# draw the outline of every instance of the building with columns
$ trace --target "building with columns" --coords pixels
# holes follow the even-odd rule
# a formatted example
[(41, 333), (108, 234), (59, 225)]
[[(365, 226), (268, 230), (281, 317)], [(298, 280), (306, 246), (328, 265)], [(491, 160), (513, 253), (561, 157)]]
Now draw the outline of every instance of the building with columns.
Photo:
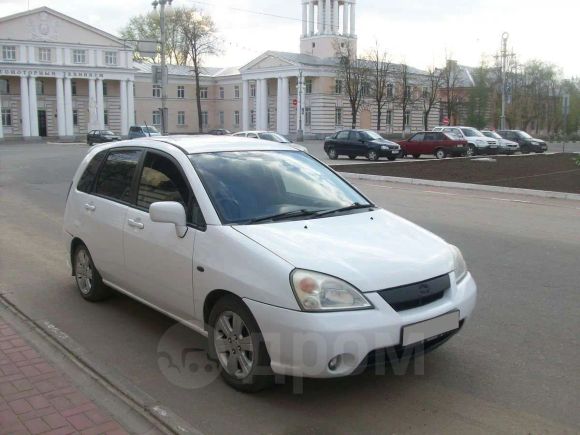
[[(0, 138), (26, 138), (43, 137), (80, 138), (93, 129), (108, 129), (125, 136), (131, 124), (160, 126), (161, 120), (161, 89), (152, 83), (151, 64), (134, 62), (132, 47), (117, 37), (46, 7), (0, 18)], [(203, 129), (224, 128), (233, 131), (253, 129), (274, 130), (294, 137), (301, 128), (305, 137), (322, 137), (351, 125), (350, 108), (343, 84), (337, 77), (336, 51), (348, 44), (356, 52), (356, 0), (300, 0), (302, 16), (299, 53), (268, 51), (239, 68), (204, 68), (200, 83)], [(168, 131), (176, 135), (198, 132), (198, 117), (195, 99), (195, 81), (190, 67), (170, 65), (167, 93)], [(393, 97), (383, 109), (381, 133), (401, 132), (404, 116), (411, 131), (422, 129), (424, 116), (419, 97), (404, 114)], [(370, 129), (376, 126), (377, 112), (373, 98), (368, 97), (364, 102), (358, 115), (357, 126)], [(410, 67), (414, 95), (420, 95), (424, 72)], [(431, 110), (430, 121), (435, 126), (439, 120), (439, 109)], [(394, 73), (392, 87), (393, 95), (400, 85)]]

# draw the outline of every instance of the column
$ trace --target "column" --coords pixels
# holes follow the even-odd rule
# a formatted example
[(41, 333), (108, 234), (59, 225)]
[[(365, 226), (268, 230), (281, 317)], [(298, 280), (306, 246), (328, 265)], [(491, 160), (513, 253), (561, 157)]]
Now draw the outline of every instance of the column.
[(250, 122), (250, 118), (249, 95), (249, 80), (242, 80), (242, 130), (245, 131), (249, 130)]
[(120, 112), (121, 120), (121, 131), (120, 133), (122, 137), (128, 134), (128, 117), (127, 84), (127, 80), (120, 80), (119, 84), (120, 86), (120, 100), (121, 114)]
[(324, 33), (327, 34), (333, 33), (331, 31), (331, 0), (325, 0), (325, 16)]
[(104, 121), (104, 107), (103, 84), (103, 79), (97, 79), (96, 83), (97, 105), (96, 103), (97, 111), (97, 116), (99, 127), (99, 129), (104, 129), (105, 126)]
[(100, 125), (98, 121), (97, 103), (96, 90), (96, 80), (92, 78), (88, 80), (89, 100), (88, 102), (89, 106), (89, 119), (87, 129), (89, 131), (97, 129), (100, 129)]
[(262, 91), (262, 79), (257, 79), (255, 83), (255, 122), (254, 129), (258, 130), (262, 129), (261, 122), (261, 110), (262, 95), (261, 97)]
[(29, 107), (30, 117), (29, 115), (30, 123), (30, 136), (39, 136), (38, 115), (37, 102), (36, 81), (35, 77), (29, 77), (28, 80), (29, 90), (28, 88), (29, 103)]
[(262, 129), (267, 130), (269, 129), (268, 116), (269, 109), (268, 100), (268, 79), (263, 79), (262, 82), (263, 89), (262, 92), (262, 100), (261, 104), (262, 110)]
[(350, 14), (350, 34), (351, 36), (355, 36), (356, 32), (355, 34), (355, 3), (351, 3)]
[(283, 77), (281, 86), (282, 94), (281, 101), (282, 115), (282, 128), (280, 133), (285, 135), (289, 134), (289, 81), (288, 77)]
[(349, 28), (348, 26), (349, 16), (349, 3), (345, 1), (343, 4), (343, 27), (342, 34), (347, 36)]
[(72, 95), (72, 91), (71, 80), (69, 77), (65, 77), (64, 81), (65, 111), (65, 124), (66, 136), (74, 136), (73, 114)]
[(339, 4), (338, 0), (333, 0), (333, 27), (332, 25), (333, 34), (338, 34), (339, 32)]
[(283, 123), (282, 118), (283, 113), (282, 104), (282, 78), (278, 76), (277, 81), (277, 93), (276, 116), (276, 130), (277, 132), (281, 132), (282, 124)]
[(0, 138), (1, 140), (4, 136), (3, 131), (3, 125), (1, 109), (2, 109), (2, 105), (1, 94), (0, 96)]
[(321, 35), (324, 31), (324, 8), (323, 6), (324, 0), (318, 0), (317, 13), (318, 29), (317, 33)]
[(302, 4), (302, 35), (305, 36), (306, 36), (308, 32), (307, 25), (308, 21), (307, 20), (307, 9), (308, 3), (304, 2)]
[(297, 131), (301, 129), (304, 130), (304, 121), (302, 113), (302, 110), (304, 107), (305, 100), (304, 95), (304, 88), (305, 88), (304, 84), (306, 77), (302, 76), (302, 83), (299, 82), (301, 78), (298, 78), (297, 93), (297, 108), (296, 106), (297, 114), (296, 124), (297, 126)]
[(308, 33), (309, 35), (313, 35), (315, 31), (314, 10), (314, 2), (315, 1), (311, 0), (309, 1), (308, 22)]
[(56, 88), (57, 110), (57, 118), (58, 136), (62, 137), (66, 136), (66, 118), (65, 109), (64, 86), (64, 79), (61, 77), (56, 77)]
[(127, 115), (128, 123), (128, 127), (127, 132), (130, 127), (135, 125), (136, 121), (135, 120), (135, 116), (134, 93), (134, 80), (127, 80), (126, 84), (127, 86), (127, 107), (128, 117)]
[(21, 123), (22, 137), (30, 137), (30, 112), (29, 107), (28, 84), (28, 79), (25, 75), (20, 77), (21, 115), (22, 120)]

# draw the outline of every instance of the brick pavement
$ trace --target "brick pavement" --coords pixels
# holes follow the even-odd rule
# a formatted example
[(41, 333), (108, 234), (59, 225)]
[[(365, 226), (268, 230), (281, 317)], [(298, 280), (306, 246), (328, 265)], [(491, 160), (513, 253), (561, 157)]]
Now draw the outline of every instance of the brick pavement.
[(56, 435), (75, 434), (91, 435), (102, 434), (127, 434), (120, 424), (106, 411), (79, 390), (68, 376), (56, 368), (9, 325), (0, 318), (0, 435), (39, 434), (52, 434)]

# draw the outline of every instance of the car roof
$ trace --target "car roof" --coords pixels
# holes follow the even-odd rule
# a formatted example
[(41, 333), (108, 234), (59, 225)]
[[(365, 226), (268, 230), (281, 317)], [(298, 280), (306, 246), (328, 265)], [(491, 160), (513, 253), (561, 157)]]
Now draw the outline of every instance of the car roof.
[[(188, 154), (194, 154), (210, 152), (237, 151), (243, 150), (248, 151), (297, 151), (294, 147), (280, 143), (267, 141), (258, 139), (229, 136), (197, 135), (193, 136), (189, 135), (176, 135), (172, 136), (161, 136), (141, 138), (134, 141), (137, 144), (145, 142), (158, 142), (170, 144), (175, 146)], [(132, 141), (126, 141), (118, 143), (121, 145), (127, 145)]]

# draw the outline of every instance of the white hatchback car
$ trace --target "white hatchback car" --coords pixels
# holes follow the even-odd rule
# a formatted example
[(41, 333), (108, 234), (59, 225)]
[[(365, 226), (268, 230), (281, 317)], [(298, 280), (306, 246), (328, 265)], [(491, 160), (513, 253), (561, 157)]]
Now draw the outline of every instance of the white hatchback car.
[(224, 379), (237, 390), (256, 391), (272, 383), (273, 373), (309, 377), (333, 377), (349, 375), (384, 351), (399, 355), (432, 350), (458, 331), (475, 308), (477, 289), (459, 250), (433, 234), (377, 206), (335, 172), (311, 156), (284, 144), (222, 136), (145, 138), (100, 146), (90, 151), (79, 166), (67, 198), (64, 227), (74, 277), (82, 296), (89, 301), (103, 300), (114, 289), (147, 304), (208, 337), (209, 356), (219, 361)]

